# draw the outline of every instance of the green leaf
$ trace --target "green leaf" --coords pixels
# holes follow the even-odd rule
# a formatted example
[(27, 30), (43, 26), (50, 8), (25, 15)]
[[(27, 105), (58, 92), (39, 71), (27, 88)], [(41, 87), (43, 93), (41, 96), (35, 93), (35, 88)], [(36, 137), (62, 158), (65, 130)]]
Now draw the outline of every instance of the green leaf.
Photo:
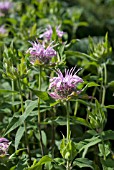
[(29, 89), (32, 90), (34, 94), (47, 103), (50, 104), (51, 107), (57, 105), (60, 101), (59, 100), (55, 101), (54, 99), (50, 97), (48, 93), (45, 91), (41, 91)]
[(103, 107), (106, 107), (104, 108), (114, 109), (114, 105), (108, 105)]
[(66, 118), (61, 116), (58, 116), (55, 120), (54, 118), (54, 122), (57, 123), (57, 124), (62, 126), (68, 124), (66, 122)]
[(42, 157), (38, 163), (38, 165), (42, 165), (46, 163), (47, 162), (53, 162), (53, 159), (51, 158), (47, 155), (46, 155)]
[(11, 90), (0, 89), (0, 92), (1, 94), (4, 93), (2, 94), (7, 93), (12, 94), (12, 93), (16, 94), (20, 92), (16, 91), (13, 91)]
[(82, 141), (77, 144), (77, 147), (79, 151), (79, 153), (83, 150), (84, 150), (83, 153), (82, 157), (84, 158), (87, 152), (90, 147), (95, 145), (101, 142), (101, 139), (97, 136), (98, 137), (93, 136), (92, 138), (88, 139), (86, 139)]
[(0, 170), (8, 170), (8, 169), (7, 165), (3, 164), (4, 163), (0, 163)]
[(73, 166), (77, 166), (81, 168), (90, 167), (88, 168), (94, 169), (93, 166), (93, 162), (90, 160), (86, 158), (76, 158), (74, 162)]
[(11, 102), (7, 102), (10, 104), (14, 106), (17, 105), (21, 104), (21, 102), (19, 101), (14, 101), (13, 103)]
[(12, 25), (16, 25), (18, 21), (16, 19), (12, 18), (7, 18), (7, 21), (11, 23)]
[(72, 116), (71, 119), (73, 123), (75, 123), (83, 125), (89, 127), (91, 129), (92, 128), (89, 122), (88, 123), (85, 119), (78, 117)]
[(76, 51), (67, 51), (65, 52), (67, 55), (67, 57), (72, 56), (76, 56), (78, 58), (87, 60), (90, 59), (93, 61), (97, 61), (97, 60), (89, 55), (87, 55), (87, 54)]
[(27, 149), (25, 148), (17, 150), (13, 153), (13, 154), (9, 156), (9, 160), (13, 160), (14, 157), (14, 160), (17, 156), (18, 155), (19, 155), (21, 151), (25, 151)]
[(114, 140), (114, 131), (110, 130), (102, 132), (103, 141), (104, 140)]
[(107, 167), (114, 168), (114, 160), (113, 160), (109, 158), (110, 159), (105, 160), (101, 160), (102, 164)]
[[(43, 143), (46, 148), (47, 142), (47, 138), (45, 132), (42, 130), (41, 129), (42, 141)], [(36, 136), (40, 142), (40, 134), (38, 133), (37, 132)]]
[(98, 144), (99, 152), (100, 152), (99, 155), (101, 157), (103, 157), (105, 153), (106, 158), (111, 152), (110, 151), (110, 143), (108, 142), (103, 143), (105, 144), (100, 143)]
[(91, 82), (87, 84), (88, 87), (92, 87), (95, 86), (93, 87), (98, 86), (100, 85), (94, 82)]
[(109, 81), (108, 86), (114, 87), (114, 80), (110, 82)]
[(15, 150), (17, 150), (19, 143), (24, 133), (24, 129), (26, 129), (22, 126), (20, 126), (17, 131), (15, 139)]
[(37, 105), (37, 100), (35, 101), (31, 101), (26, 108), (24, 114), (23, 112), (23, 116), (22, 114), (19, 119), (18, 119), (16, 123), (15, 121), (15, 124), (4, 134), (6, 135), (15, 129), (19, 126), (23, 124), (26, 119), (30, 114), (34, 108), (36, 108), (38, 104)]
[(49, 100), (49, 98), (48, 93), (43, 91), (33, 90), (33, 91), (35, 94), (36, 95), (41, 99), (45, 101), (48, 100)]
[(36, 22), (32, 27), (30, 31), (30, 37), (34, 36), (35, 34), (36, 36), (36, 26), (37, 28)]
[(47, 155), (46, 155), (42, 157), (38, 163), (34, 163), (31, 167), (26, 169), (27, 170), (42, 170), (42, 165), (48, 162), (53, 162), (53, 159), (51, 158)]
[(30, 167), (24, 170), (42, 170), (42, 166), (37, 164), (38, 165), (33, 165)]

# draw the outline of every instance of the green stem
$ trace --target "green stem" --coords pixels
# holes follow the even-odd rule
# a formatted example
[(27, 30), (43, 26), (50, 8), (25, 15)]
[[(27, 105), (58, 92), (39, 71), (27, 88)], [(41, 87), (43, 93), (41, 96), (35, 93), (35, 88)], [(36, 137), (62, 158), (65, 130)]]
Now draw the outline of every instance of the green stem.
[[(54, 156), (55, 146), (55, 132), (56, 128), (54, 122), (52, 125), (52, 157), (54, 160)], [(56, 115), (56, 110), (54, 106), (53, 108), (53, 117), (57, 116)]]
[(101, 139), (103, 148), (103, 159), (106, 160), (105, 149), (104, 141), (102, 135), (100, 131), (99, 135)]
[(103, 88), (102, 101), (102, 105), (104, 105), (105, 101), (106, 90), (107, 78), (107, 73), (106, 64), (104, 62), (103, 66), (104, 70), (104, 84), (102, 88)]
[(70, 140), (70, 123), (69, 110), (69, 103), (66, 102), (66, 106), (67, 118), (67, 142), (71, 141)]
[[(40, 144), (42, 156), (44, 155), (43, 146), (42, 136), (41, 131), (41, 122), (40, 109), (40, 98), (38, 98), (38, 125), (40, 138)], [(39, 91), (41, 91), (41, 67), (40, 65), (39, 78), (39, 83), (38, 81), (39, 87)]]
[[(31, 156), (30, 152), (29, 143), (27, 132), (27, 127), (26, 122), (24, 122), (25, 134), (25, 142), (26, 140), (27, 151), (29, 158), (30, 164), (31, 162)], [(21, 109), (23, 115), (24, 112), (24, 108), (23, 101), (23, 97), (22, 92), (20, 79), (18, 79), (18, 82), (20, 95), (21, 105)]]
[(78, 108), (78, 101), (76, 100), (74, 112), (74, 116), (76, 116)]
[[(67, 144), (70, 140), (70, 122), (69, 109), (69, 104), (70, 103), (66, 102), (66, 106), (67, 120)], [(67, 161), (66, 170), (70, 170), (70, 163), (68, 159)]]
[[(12, 108), (14, 114), (15, 112), (14, 99), (14, 94), (12, 92)], [(12, 78), (11, 83), (12, 87), (12, 91), (14, 91), (14, 80)]]
[[(104, 77), (103, 75), (104, 79), (102, 89), (103, 89), (102, 98), (102, 105), (104, 105), (105, 101), (106, 91), (107, 77), (107, 72), (106, 65), (104, 62), (103, 66), (104, 72)], [(103, 150), (104, 154), (103, 152), (104, 157), (103, 155), (104, 160), (106, 160), (105, 149), (104, 141), (102, 135), (100, 135), (102, 142), (103, 148)]]
[[(102, 93), (103, 81), (101, 80), (101, 83), (99, 91), (99, 102), (102, 103)], [(100, 65), (98, 68), (98, 75), (101, 79), (103, 76), (103, 73), (102, 68)]]

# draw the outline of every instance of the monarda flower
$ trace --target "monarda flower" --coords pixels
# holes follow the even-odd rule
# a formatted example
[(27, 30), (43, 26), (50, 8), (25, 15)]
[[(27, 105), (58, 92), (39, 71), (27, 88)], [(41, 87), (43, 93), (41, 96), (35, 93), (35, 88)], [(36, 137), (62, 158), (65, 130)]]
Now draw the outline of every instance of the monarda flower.
[(44, 38), (48, 40), (49, 42), (52, 36), (53, 31), (51, 26), (49, 25), (47, 29), (46, 27), (46, 31), (38, 37), (40, 38)]
[(26, 53), (30, 53), (31, 56), (30, 59), (31, 64), (39, 63), (42, 64), (49, 64), (52, 57), (56, 56), (57, 53), (56, 52), (53, 48), (55, 46), (52, 46), (53, 41), (52, 43), (49, 43), (51, 44), (47, 47), (46, 48), (44, 43), (42, 43), (42, 44), (38, 42), (30, 42), (32, 45), (33, 46), (29, 48)]
[(77, 94), (80, 94), (81, 92), (81, 90), (77, 90), (77, 86), (78, 84), (83, 82), (83, 79), (79, 77), (76, 75), (79, 70), (78, 70), (75, 72), (74, 73), (75, 68), (76, 67), (72, 68), (70, 69), (72, 70), (65, 70), (65, 76), (63, 76), (62, 72), (58, 69), (56, 72), (56, 74), (59, 76), (51, 78), (50, 81), (49, 91), (51, 90), (51, 92), (49, 92), (49, 94), (51, 97), (57, 100), (59, 99), (62, 100), (67, 99), (70, 95), (71, 97), (74, 92)]
[(59, 38), (62, 38), (63, 34), (66, 34), (64, 32), (60, 30), (60, 26), (61, 28), (60, 24), (56, 29), (56, 32)]
[(8, 152), (8, 150), (10, 143), (8, 139), (4, 138), (0, 138), (0, 157), (6, 156)]
[(0, 10), (5, 13), (9, 11), (8, 10), (12, 7), (12, 2), (8, 1), (3, 1), (1, 2), (0, 3)]
[(0, 25), (0, 34), (3, 35), (7, 33), (6, 29), (5, 28), (3, 24), (1, 27)]

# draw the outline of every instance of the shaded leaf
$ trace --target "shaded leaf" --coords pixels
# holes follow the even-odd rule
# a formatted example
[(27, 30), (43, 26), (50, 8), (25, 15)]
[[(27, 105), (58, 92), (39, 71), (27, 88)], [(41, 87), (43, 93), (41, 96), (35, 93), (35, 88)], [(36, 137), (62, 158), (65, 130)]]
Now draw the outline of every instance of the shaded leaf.
[(16, 123), (15, 121), (15, 123), (5, 134), (5, 135), (9, 133), (15, 129), (19, 126), (23, 124), (26, 118), (27, 118), (34, 108), (36, 108), (38, 104), (37, 105), (37, 100), (35, 101), (31, 101), (27, 107), (26, 108), (24, 114), (23, 112), (23, 116), (22, 114), (19, 119), (18, 119)]
[(72, 164), (81, 168), (88, 167), (92, 169), (94, 169), (93, 166), (93, 162), (90, 160), (86, 158), (76, 158), (74, 164)]
[(114, 140), (114, 131), (110, 130), (102, 132), (102, 136), (104, 140)]
[(110, 159), (106, 159), (108, 160), (101, 160), (102, 164), (107, 167), (114, 168), (114, 160)]
[(15, 150), (17, 150), (19, 143), (24, 133), (24, 129), (26, 129), (22, 126), (20, 126), (17, 131), (15, 138)]

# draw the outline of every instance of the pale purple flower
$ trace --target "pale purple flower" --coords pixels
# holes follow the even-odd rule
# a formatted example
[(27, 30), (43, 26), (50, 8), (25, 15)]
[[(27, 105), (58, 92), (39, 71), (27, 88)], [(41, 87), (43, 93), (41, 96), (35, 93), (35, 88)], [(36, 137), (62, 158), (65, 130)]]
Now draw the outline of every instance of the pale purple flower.
[(8, 139), (4, 138), (0, 138), (0, 156), (4, 156), (7, 155), (8, 150), (10, 143)]
[(7, 12), (12, 6), (12, 2), (8, 1), (4, 1), (0, 2), (0, 10), (3, 12)]
[(61, 25), (60, 25), (56, 28), (56, 32), (59, 38), (62, 38), (63, 34), (66, 34), (64, 32), (60, 30)]
[(31, 57), (30, 58), (31, 61), (29, 61), (33, 64), (37, 61), (44, 64), (49, 64), (50, 61), (52, 57), (56, 56), (57, 53), (56, 52), (53, 48), (55, 46), (51, 46), (53, 42), (47, 47), (45, 47), (44, 41), (42, 44), (38, 42), (30, 42), (32, 45), (33, 46), (29, 48), (26, 52), (26, 53), (30, 53)]
[(57, 52), (56, 54), (56, 51), (52, 48), (55, 47), (57, 44), (53, 46), (50, 45), (52, 45), (54, 41), (52, 41), (49, 46), (45, 49), (44, 54), (46, 57), (51, 57), (56, 56)]
[(52, 98), (57, 99), (67, 99), (67, 97), (72, 95), (73, 92), (77, 93), (75, 94), (80, 94), (81, 92), (81, 90), (77, 90), (77, 87), (78, 83), (82, 83), (83, 81), (84, 80), (76, 75), (79, 70), (76, 70), (78, 71), (74, 73), (75, 67), (73, 68), (70, 69), (72, 70), (65, 70), (65, 76), (63, 76), (62, 72), (58, 69), (56, 72), (56, 73), (58, 76), (59, 77), (54, 77), (50, 79), (50, 83), (49, 90), (51, 90), (51, 92), (49, 94)]
[(6, 34), (7, 32), (5, 28), (4, 27), (6, 26), (3, 25), (1, 26), (0, 27), (0, 34)]
[(49, 25), (47, 29), (46, 27), (46, 31), (38, 37), (41, 38), (46, 38), (49, 42), (52, 36), (53, 31), (51, 26)]

